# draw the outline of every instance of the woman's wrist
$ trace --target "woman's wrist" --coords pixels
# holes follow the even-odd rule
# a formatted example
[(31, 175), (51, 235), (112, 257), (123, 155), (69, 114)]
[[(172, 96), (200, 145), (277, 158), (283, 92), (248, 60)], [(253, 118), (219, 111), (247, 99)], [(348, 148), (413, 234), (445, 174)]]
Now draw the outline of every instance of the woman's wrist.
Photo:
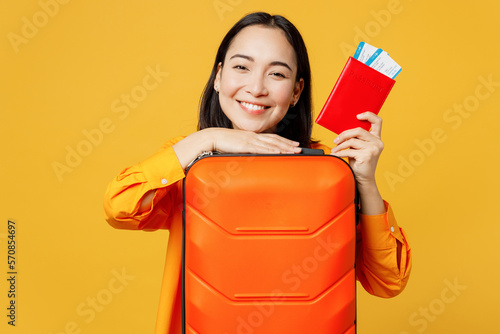
[(214, 147), (214, 139), (212, 135), (212, 131), (208, 131), (211, 129), (205, 129), (193, 133), (177, 143), (172, 147), (177, 156), (179, 162), (183, 169), (184, 169), (200, 154), (205, 151), (212, 151)]

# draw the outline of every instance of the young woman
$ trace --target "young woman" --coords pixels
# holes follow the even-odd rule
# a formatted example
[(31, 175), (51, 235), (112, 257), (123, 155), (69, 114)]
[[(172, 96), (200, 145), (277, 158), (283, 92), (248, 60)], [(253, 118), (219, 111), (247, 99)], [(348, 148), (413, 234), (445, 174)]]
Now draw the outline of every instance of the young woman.
[(182, 238), (182, 181), (186, 166), (204, 151), (213, 151), (239, 153), (299, 153), (302, 147), (320, 148), (329, 153), (348, 159), (355, 175), (360, 195), (360, 221), (357, 240), (357, 278), (369, 293), (382, 297), (391, 297), (400, 293), (406, 285), (411, 269), (410, 248), (405, 234), (398, 226), (388, 203), (382, 200), (375, 181), (375, 169), (384, 145), (380, 139), (382, 119), (368, 111), (357, 116), (371, 123), (370, 132), (359, 128), (344, 131), (333, 141), (337, 145), (333, 150), (311, 140), (312, 117), (311, 104), (311, 80), (309, 62), (305, 45), (299, 32), (286, 18), (265, 13), (252, 13), (243, 18), (231, 28), (220, 45), (211, 74), (201, 100), (198, 131), (185, 137), (177, 137), (167, 142), (159, 152), (135, 166), (124, 169), (108, 186), (104, 204), (107, 222), (115, 228), (147, 230), (169, 229), (170, 234), (156, 333), (180, 333), (180, 285)]

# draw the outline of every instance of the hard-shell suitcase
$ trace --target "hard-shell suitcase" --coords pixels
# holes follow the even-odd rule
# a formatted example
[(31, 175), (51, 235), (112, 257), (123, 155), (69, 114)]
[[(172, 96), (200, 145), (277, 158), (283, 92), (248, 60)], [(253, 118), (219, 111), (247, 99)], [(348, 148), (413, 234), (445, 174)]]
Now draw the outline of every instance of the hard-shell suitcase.
[(341, 159), (328, 155), (212, 155), (198, 160), (187, 170), (183, 188), (184, 203), (182, 285), (182, 307), (183, 333), (218, 334), (301, 333), (327, 334), (356, 333), (356, 296), (355, 255), (357, 204), (354, 176), (348, 164)]

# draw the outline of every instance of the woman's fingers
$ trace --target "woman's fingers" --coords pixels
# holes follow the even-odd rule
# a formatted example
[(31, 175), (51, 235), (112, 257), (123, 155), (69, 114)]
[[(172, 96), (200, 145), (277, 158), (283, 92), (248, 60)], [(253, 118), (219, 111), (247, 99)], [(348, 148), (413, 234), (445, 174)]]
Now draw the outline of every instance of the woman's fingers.
[(371, 160), (377, 161), (383, 149), (383, 142), (368, 142), (360, 140), (355, 139), (351, 139), (344, 142), (338, 146), (331, 150), (332, 154), (340, 157), (361, 158), (366, 161)]
[(334, 143), (338, 145), (337, 147), (347, 141), (355, 138), (359, 140), (368, 141), (372, 141), (380, 139), (369, 132), (361, 128), (356, 128), (354, 129), (345, 130), (334, 139)]
[(372, 182), (374, 179), (376, 166), (384, 145), (380, 138), (381, 134), (382, 119), (376, 115), (370, 112), (366, 112), (358, 115), (358, 119), (370, 121), (371, 125), (370, 132), (360, 128), (351, 129), (344, 131), (335, 138), (334, 143), (338, 145), (332, 149), (332, 155), (349, 158), (349, 162), (356, 176), (358, 182)]
[(277, 150), (281, 153), (300, 153), (301, 149), (298, 147), (299, 143), (274, 134), (255, 134), (257, 139), (262, 142), (265, 143), (268, 147), (272, 147)]
[(247, 131), (230, 129), (218, 129), (216, 133), (217, 138), (215, 147), (217, 151), (232, 153), (257, 153), (268, 154), (272, 153), (276, 154), (285, 153), (300, 153), (301, 149), (298, 147), (299, 143), (274, 134), (264, 134)]
[(363, 141), (356, 138), (351, 138), (342, 142), (331, 150), (333, 154), (334, 153), (339, 152), (348, 149), (359, 149), (363, 148)]
[(371, 124), (371, 128), (369, 132), (361, 128), (357, 128), (346, 130), (341, 133), (334, 139), (334, 143), (338, 145), (352, 138), (356, 138), (361, 140), (370, 141), (379, 141), (381, 137), (382, 119), (378, 116), (371, 112), (366, 112), (357, 115), (358, 119), (363, 120), (368, 120)]
[(369, 132), (379, 138), (381, 138), (382, 120), (383, 119), (373, 113), (368, 111), (357, 115), (358, 120), (365, 120), (371, 123), (371, 128)]

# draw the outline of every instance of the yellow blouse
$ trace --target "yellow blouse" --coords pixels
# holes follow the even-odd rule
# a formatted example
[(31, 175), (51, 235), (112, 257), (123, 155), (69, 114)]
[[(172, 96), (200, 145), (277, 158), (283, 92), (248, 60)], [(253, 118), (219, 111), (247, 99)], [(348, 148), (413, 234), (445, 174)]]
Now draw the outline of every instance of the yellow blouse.
[[(181, 333), (181, 283), (180, 279), (182, 250), (182, 181), (185, 175), (172, 146), (185, 137), (177, 137), (165, 143), (159, 152), (137, 165), (124, 169), (109, 185), (106, 192), (104, 202), (105, 218), (110, 225), (117, 229), (149, 230), (168, 229), (170, 233), (156, 326), (155, 334)], [(357, 278), (368, 293), (381, 297), (393, 297), (400, 293), (406, 285), (411, 271), (411, 250), (405, 233), (397, 224), (390, 205), (385, 201), (387, 212), (379, 215), (369, 216), (360, 214), (360, 219), (357, 231), (357, 248), (356, 271)], [(151, 207), (142, 213), (139, 209), (142, 198), (148, 191), (156, 189)], [(331, 149), (322, 144), (314, 144), (311, 148), (322, 148), (328, 155)]]

